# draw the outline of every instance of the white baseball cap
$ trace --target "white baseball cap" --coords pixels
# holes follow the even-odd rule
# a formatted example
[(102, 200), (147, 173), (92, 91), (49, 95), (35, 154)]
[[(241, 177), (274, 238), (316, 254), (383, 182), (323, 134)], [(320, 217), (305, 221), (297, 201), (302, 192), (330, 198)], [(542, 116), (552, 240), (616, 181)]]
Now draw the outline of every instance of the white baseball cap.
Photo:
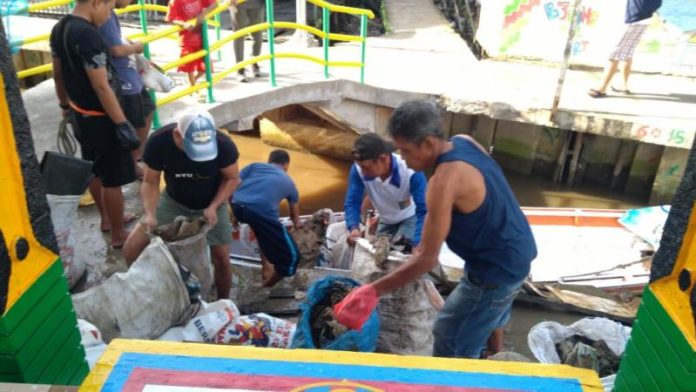
[(194, 110), (183, 115), (179, 120), (177, 124), (177, 129), (183, 140), (184, 151), (190, 159), (197, 162), (208, 161), (215, 159), (218, 152), (215, 123), (213, 118), (209, 112), (204, 110)]

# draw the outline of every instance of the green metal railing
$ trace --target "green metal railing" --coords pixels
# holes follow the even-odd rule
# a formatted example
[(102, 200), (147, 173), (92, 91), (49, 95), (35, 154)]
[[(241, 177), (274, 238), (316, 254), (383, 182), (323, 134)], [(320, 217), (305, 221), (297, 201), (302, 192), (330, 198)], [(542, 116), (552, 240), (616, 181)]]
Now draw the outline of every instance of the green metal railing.
[[(364, 84), (367, 28), (367, 19), (375, 16), (370, 10), (336, 5), (320, 0), (306, 0), (322, 9), (322, 30), (306, 25), (293, 22), (274, 21), (274, 0), (266, 0), (266, 22), (246, 27), (224, 37), (220, 33), (220, 13), (230, 7), (225, 1), (207, 14), (202, 25), (203, 48), (162, 66), (166, 72), (181, 65), (203, 58), (206, 68), (204, 81), (159, 98), (154, 92), (150, 91), (151, 96), (158, 108), (205, 88), (207, 92), (207, 103), (215, 102), (214, 86), (230, 74), (252, 64), (264, 61), (270, 61), (270, 73), (269, 82), (273, 87), (277, 86), (276, 58), (292, 58), (310, 61), (323, 66), (325, 79), (330, 77), (329, 67), (360, 67), (360, 82)], [(249, 34), (266, 29), (268, 36), (268, 53), (236, 63), (231, 67), (216, 74), (212, 74), (211, 54), (217, 51), (217, 59), (221, 59), (221, 47), (237, 39), (242, 39)], [(298, 29), (306, 31), (322, 39), (323, 43), (323, 59), (303, 53), (289, 52), (278, 53), (275, 48), (274, 39), (276, 28)], [(167, 7), (153, 4), (147, 4), (142, 0), (137, 3), (115, 11), (118, 15), (131, 12), (139, 12), (141, 32), (128, 37), (144, 44), (144, 57), (151, 59), (150, 43), (173, 36), (183, 29), (177, 25), (154, 31), (150, 31), (145, 11), (167, 12)], [(360, 36), (332, 33), (330, 29), (330, 12), (348, 13), (360, 17)], [(331, 40), (349, 42), (357, 42), (361, 44), (359, 62), (341, 61), (331, 61), (329, 55), (329, 44)], [(15, 13), (34, 11), (71, 4), (75, 0), (51, 0), (40, 3), (32, 4)], [(39, 66), (18, 72), (19, 79), (52, 71), (52, 63)], [(49, 40), (50, 33), (11, 42), (11, 47), (20, 47), (28, 44)], [(211, 44), (208, 29), (210, 25), (216, 27), (216, 41)], [(161, 125), (156, 109), (152, 125), (157, 128)], [(196, 23), (194, 18), (188, 23)]]

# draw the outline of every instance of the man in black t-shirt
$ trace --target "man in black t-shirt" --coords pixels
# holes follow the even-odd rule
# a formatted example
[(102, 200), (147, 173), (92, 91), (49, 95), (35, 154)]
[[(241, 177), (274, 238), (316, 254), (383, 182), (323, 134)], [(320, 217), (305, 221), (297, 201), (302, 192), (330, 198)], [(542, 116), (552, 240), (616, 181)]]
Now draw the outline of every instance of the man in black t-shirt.
[[(93, 161), (93, 171), (96, 177), (90, 185), (90, 190), (101, 215), (101, 228), (103, 232), (111, 231), (111, 245), (115, 248), (122, 247), (128, 235), (124, 228), (124, 202), (121, 186), (135, 181), (134, 165), (129, 151), (120, 146), (115, 132), (120, 129), (130, 132), (134, 131), (121, 109), (117, 96), (120, 87), (113, 67), (110, 63), (107, 44), (96, 29), (107, 20), (114, 5), (114, 0), (78, 0), (72, 14), (64, 16), (53, 28), (50, 39), (53, 63), (55, 90), (64, 116), (74, 115), (74, 123), (84, 159)], [(125, 217), (126, 221), (135, 217), (131, 215)]]
[[(232, 228), (226, 201), (240, 182), (237, 162), (239, 154), (237, 148), (230, 138), (216, 130), (212, 116), (207, 111), (194, 111), (181, 117), (177, 123), (166, 125), (151, 135), (145, 146), (143, 158), (145, 167), (141, 193), (145, 216), (126, 241), (123, 253), (127, 264), (132, 264), (149, 243), (148, 232), (160, 225), (169, 223), (179, 216), (191, 218), (204, 216), (211, 228), (207, 235), (215, 270), (215, 282), (219, 299), (229, 298), (231, 275), (229, 260), (229, 245), (232, 239)], [(160, 194), (160, 172), (164, 172), (166, 190)]]

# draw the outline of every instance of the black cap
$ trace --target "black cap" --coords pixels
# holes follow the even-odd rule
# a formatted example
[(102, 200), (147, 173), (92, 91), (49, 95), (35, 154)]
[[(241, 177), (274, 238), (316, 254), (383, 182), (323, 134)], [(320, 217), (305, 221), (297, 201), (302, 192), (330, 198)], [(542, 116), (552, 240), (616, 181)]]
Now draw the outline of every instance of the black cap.
[(384, 140), (377, 133), (367, 133), (356, 139), (353, 145), (352, 154), (353, 158), (357, 161), (367, 160), (376, 158), (383, 154), (388, 154), (395, 150), (393, 146), (390, 142)]

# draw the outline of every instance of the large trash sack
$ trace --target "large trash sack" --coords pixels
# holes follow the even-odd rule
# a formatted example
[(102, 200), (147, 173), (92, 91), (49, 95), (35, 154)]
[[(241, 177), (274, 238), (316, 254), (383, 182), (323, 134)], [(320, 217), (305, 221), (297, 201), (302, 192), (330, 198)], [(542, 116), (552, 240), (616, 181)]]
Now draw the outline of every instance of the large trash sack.
[(292, 227), (288, 227), (288, 233), (292, 236), (298, 247), (300, 255), (300, 259), (298, 263), (298, 268), (312, 268), (318, 263), (327, 228), (332, 219), (333, 213), (331, 209), (326, 208), (315, 211), (310, 219), (303, 222), (303, 226), (299, 229)]
[[(590, 367), (598, 371), (609, 366), (604, 364), (622, 356), (631, 333), (631, 328), (605, 318), (584, 318), (568, 326), (552, 321), (544, 321), (531, 328), (528, 337), (528, 346), (538, 361), (542, 363), (565, 363), (577, 365), (589, 364)], [(602, 383), (608, 382), (612, 376), (602, 372)], [(562, 352), (567, 353), (562, 359), (558, 349)], [(604, 354), (597, 357), (597, 353)], [(576, 340), (581, 344), (575, 344)]]
[(353, 248), (347, 243), (347, 239), (350, 233), (347, 229), (345, 222), (342, 221), (330, 224), (327, 228), (325, 238), (325, 243), (321, 249), (321, 259), (320, 266), (332, 268), (350, 270), (353, 256)]
[(213, 273), (206, 238), (209, 228), (204, 218), (185, 219), (178, 219), (171, 223), (157, 227), (151, 234), (158, 236), (163, 240), (176, 262), (183, 266), (196, 277), (200, 285), (200, 289), (201, 297), (207, 301), (210, 296), (213, 283)]
[(181, 277), (179, 269), (167, 247), (159, 237), (154, 237), (140, 256), (131, 266), (127, 272), (114, 274), (102, 284), (86, 291), (72, 296), (73, 303), (77, 316), (92, 323), (101, 331), (104, 341), (108, 343), (115, 337), (153, 339), (161, 335), (171, 327), (187, 321), (198, 308), (191, 306), (187, 289)]
[[(421, 278), (380, 298), (379, 307), (380, 327), (377, 351), (390, 353), (428, 356), (432, 355), (433, 340), (432, 329), (438, 311), (433, 306), (429, 297), (425, 279)], [(407, 260), (408, 256), (396, 251), (392, 251), (385, 255), (385, 249), (378, 249), (365, 239), (358, 239), (355, 247), (351, 271), (354, 278), (365, 283), (373, 282), (395, 269)]]
[[(375, 352), (380, 326), (378, 311), (374, 311), (360, 330), (351, 330), (334, 320), (331, 309), (332, 303), (338, 302), (351, 289), (360, 285), (355, 279), (337, 276), (328, 276), (317, 281), (309, 288), (305, 302), (300, 304), (301, 314), (292, 343), (291, 348), (302, 348), (368, 352)], [(341, 292), (342, 296), (334, 295)]]
[(51, 212), (50, 213), (54, 228), (54, 232), (59, 248), (62, 263), (65, 275), (67, 279), (69, 288), (73, 288), (86, 272), (86, 264), (81, 260), (75, 258), (75, 239), (72, 230), (73, 224), (77, 215), (77, 211), (81, 195), (56, 195), (48, 194), (47, 199)]
[[(181, 341), (244, 345), (251, 345), (259, 347), (289, 348), (296, 327), (294, 323), (261, 313), (241, 316), (235, 304), (229, 300), (221, 300), (205, 305), (194, 318), (189, 321), (180, 332)], [(167, 337), (160, 337), (159, 340), (172, 339), (177, 340), (179, 332), (170, 330)]]

